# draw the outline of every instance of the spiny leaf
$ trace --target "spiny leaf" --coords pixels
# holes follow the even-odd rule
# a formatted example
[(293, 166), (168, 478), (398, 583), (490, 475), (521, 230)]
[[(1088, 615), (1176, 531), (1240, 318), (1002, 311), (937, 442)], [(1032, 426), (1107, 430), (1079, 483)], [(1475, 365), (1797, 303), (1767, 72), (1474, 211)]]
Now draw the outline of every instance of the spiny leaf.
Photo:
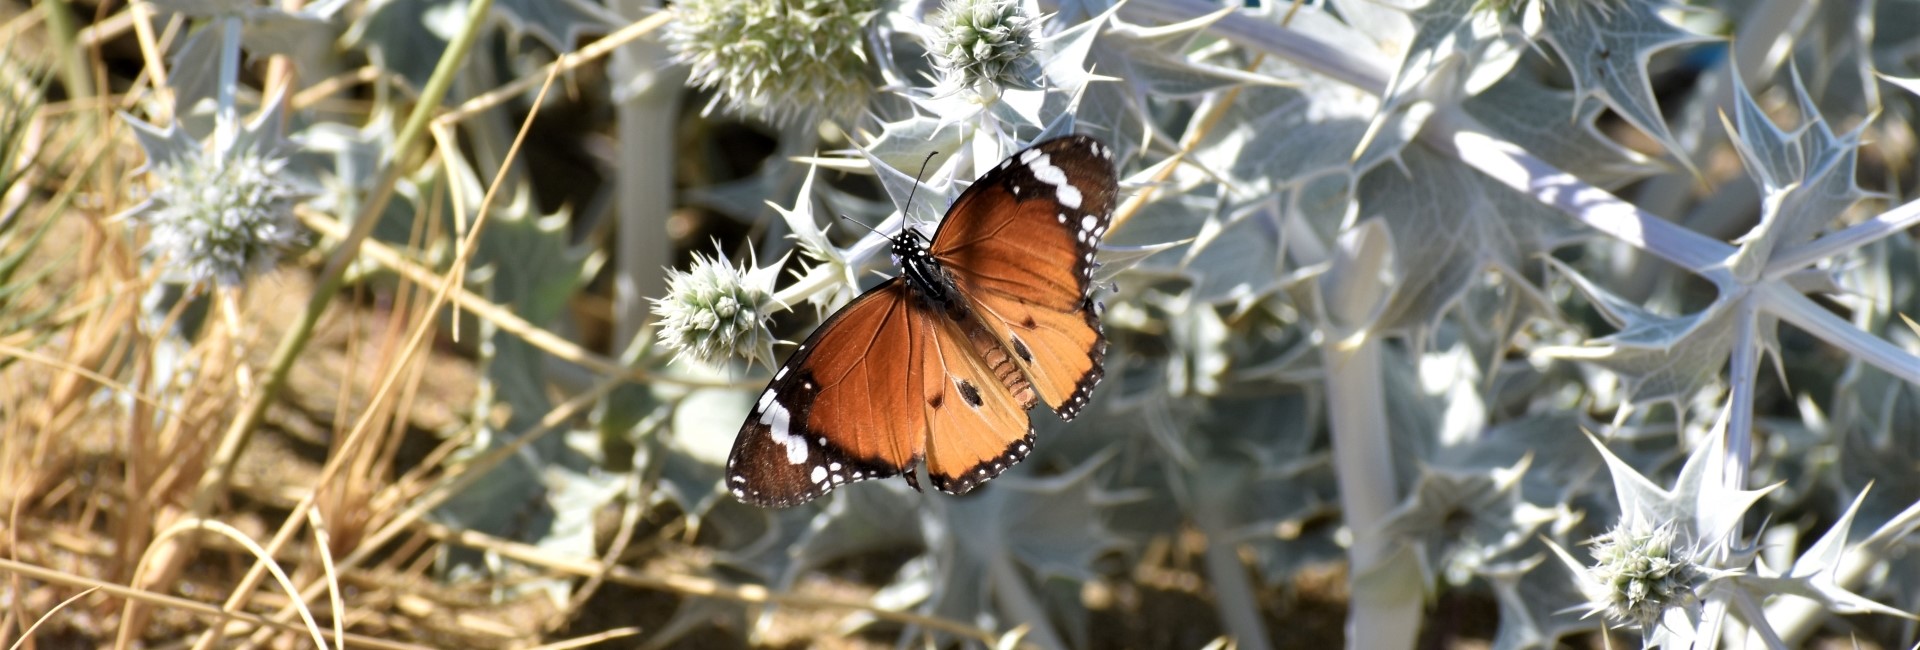
[[(383, 69), (397, 72), (417, 89), (423, 87), (466, 12), (467, 3), (448, 0), (373, 0), (344, 37), (347, 43), (363, 47)], [(583, 0), (496, 0), (492, 6), (498, 17), (515, 32), (531, 34), (555, 51), (570, 51), (578, 35), (585, 33), (603, 31), (624, 22), (603, 8)]]
[(1775, 126), (1755, 100), (1736, 79), (1735, 88), (1737, 136), (1734, 140), (1748, 171), (1763, 192), (1764, 206), (1760, 224), (1742, 239), (1741, 248), (1730, 265), (1739, 273), (1754, 274), (1764, 268), (1771, 255), (1782, 248), (1803, 244), (1861, 200), (1871, 196), (1856, 184), (1856, 160), (1860, 142), (1860, 129), (1837, 136), (1812, 103), (1796, 72), (1793, 76), (1793, 94), (1802, 118), (1799, 127), (1790, 133)]
[[(1556, 167), (1598, 187), (1611, 188), (1663, 171), (1663, 165), (1627, 148), (1599, 131), (1596, 121), (1605, 106), (1597, 103), (1576, 101), (1573, 91), (1552, 89), (1527, 75), (1508, 75), (1487, 90), (1465, 101), (1464, 108), (1493, 132), (1525, 149)], [(1567, 117), (1569, 113), (1575, 114), (1570, 123)]]
[(1432, 109), (1419, 107), (1424, 101), (1451, 105), (1477, 94), (1494, 80), (1502, 78), (1518, 60), (1522, 50), (1507, 40), (1503, 25), (1496, 14), (1471, 10), (1475, 0), (1434, 0), (1408, 13), (1415, 30), (1398, 68), (1381, 95), (1381, 107), (1368, 129), (1370, 134), (1384, 130), (1417, 133)]
[(1730, 301), (1718, 301), (1702, 311), (1678, 316), (1657, 315), (1596, 285), (1577, 272), (1555, 261), (1552, 265), (1573, 282), (1606, 319), (1620, 329), (1616, 332), (1577, 347), (1545, 346), (1536, 352), (1547, 356), (1588, 361), (1609, 369), (1620, 377), (1628, 397), (1634, 403), (1665, 402), (1677, 405), (1718, 381), (1735, 342)]
[(1393, 302), (1377, 325), (1380, 331), (1418, 331), (1436, 322), (1484, 272), (1499, 273), (1506, 282), (1524, 283), (1529, 281), (1523, 272), (1530, 259), (1569, 239), (1576, 232), (1563, 216), (1423, 147), (1408, 147), (1403, 153), (1404, 167), (1382, 166), (1363, 176), (1353, 192), (1358, 204), (1356, 220), (1379, 219), (1390, 228), (1394, 242), (1406, 242), (1395, 252), (1399, 275), (1406, 281), (1395, 289)]
[(1665, 1), (1636, 1), (1617, 4), (1600, 2), (1554, 2), (1546, 4), (1544, 36), (1563, 60), (1574, 81), (1576, 94), (1583, 99), (1598, 98), (1643, 132), (1657, 140), (1684, 165), (1693, 170), (1693, 163), (1684, 155), (1685, 149), (1671, 134), (1662, 115), (1649, 80), (1648, 66), (1650, 58), (1660, 51), (1684, 45), (1710, 41), (1715, 39), (1679, 28), (1659, 15), (1660, 10), (1673, 7)]

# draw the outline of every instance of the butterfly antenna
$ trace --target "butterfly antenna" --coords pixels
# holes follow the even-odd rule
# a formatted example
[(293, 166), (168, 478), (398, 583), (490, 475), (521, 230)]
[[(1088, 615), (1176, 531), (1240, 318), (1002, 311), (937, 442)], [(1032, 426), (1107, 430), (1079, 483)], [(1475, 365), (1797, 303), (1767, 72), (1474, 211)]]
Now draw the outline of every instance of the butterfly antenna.
[(891, 237), (886, 235), (875, 228), (852, 218), (844, 214), (840, 214), (840, 218), (870, 231), (876, 234), (880, 234), (884, 237), (891, 239)]
[(923, 161), (921, 168), (916, 174), (915, 179), (915, 183), (910, 189), (906, 202), (903, 206), (902, 210), (903, 218), (910, 208), (913, 197), (924, 176), (926, 166), (930, 163), (931, 159), (939, 153), (938, 151), (931, 151)]
[[(903, 220), (920, 183), (921, 178), (923, 178), (926, 166), (930, 163), (932, 157), (936, 156), (939, 152), (933, 151), (927, 156), (915, 178), (915, 184), (910, 189), (906, 202), (902, 209)], [(891, 240), (895, 237), (887, 235), (864, 223), (853, 219), (847, 215), (841, 214), (842, 219), (860, 226), (875, 234), (879, 234)], [(906, 230), (903, 223), (902, 232)]]

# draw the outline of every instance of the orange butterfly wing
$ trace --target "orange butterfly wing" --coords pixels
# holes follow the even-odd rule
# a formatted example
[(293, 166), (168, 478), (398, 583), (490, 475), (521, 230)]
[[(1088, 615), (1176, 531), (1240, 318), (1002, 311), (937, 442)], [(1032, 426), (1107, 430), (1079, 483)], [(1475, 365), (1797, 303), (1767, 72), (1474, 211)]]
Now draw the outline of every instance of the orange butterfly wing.
[(921, 366), (900, 357), (914, 344), (912, 297), (905, 282), (896, 277), (863, 294), (822, 324), (781, 368), (756, 402), (737, 437), (726, 468), (727, 489), (738, 499), (758, 506), (783, 507), (807, 502), (844, 483), (889, 477), (908, 470), (921, 451), (925, 426), (918, 400)]
[(912, 467), (924, 458), (934, 487), (950, 493), (963, 493), (1021, 460), (1032, 447), (1032, 429), (1024, 409), (1032, 400), (1032, 390), (976, 318), (937, 312), (897, 277), (864, 294), (824, 323), (790, 358), (756, 402), (736, 441), (727, 466), (727, 486), (737, 499), (759, 506), (784, 507), (805, 503), (842, 484), (906, 474), (912, 483)]
[(1070, 136), (1045, 142), (1011, 157), (980, 178), (955, 202), (932, 241), (931, 252), (994, 336), (1014, 357), (1040, 396), (1064, 420), (1074, 419), (1103, 375), (1105, 342), (1094, 305), (1087, 299), (1097, 244), (1109, 227), (1118, 192), (1110, 149), (1087, 136)]

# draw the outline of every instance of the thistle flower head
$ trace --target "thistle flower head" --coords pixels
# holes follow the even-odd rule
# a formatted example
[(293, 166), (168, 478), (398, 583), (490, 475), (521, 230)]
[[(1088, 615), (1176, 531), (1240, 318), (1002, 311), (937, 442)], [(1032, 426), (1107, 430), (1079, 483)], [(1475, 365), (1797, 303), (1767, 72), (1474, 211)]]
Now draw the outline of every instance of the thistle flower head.
[(703, 363), (717, 365), (736, 355), (767, 364), (773, 361), (772, 344), (775, 339), (768, 326), (769, 318), (778, 301), (774, 297), (773, 284), (781, 264), (777, 263), (763, 269), (733, 267), (718, 257), (709, 258), (696, 253), (693, 267), (688, 271), (669, 270), (667, 297), (654, 301), (653, 312), (661, 318), (660, 333), (662, 342), (681, 355), (687, 355)]
[(947, 0), (935, 24), (937, 31), (933, 48), (937, 63), (953, 81), (982, 93), (993, 92), (1002, 87), (1035, 89), (1040, 67), (1031, 56), (1035, 49), (1033, 35), (1038, 22), (1028, 15), (1019, 0)]
[(283, 251), (299, 242), (300, 232), (292, 209), (305, 192), (285, 177), (287, 159), (259, 151), (256, 147), (240, 146), (224, 152), (194, 148), (178, 155), (151, 163), (148, 168), (154, 186), (148, 202), (132, 215), (151, 226), (148, 249), (182, 268), (190, 282), (216, 281), (227, 286), (240, 285), (248, 276), (272, 268)]
[(679, 60), (692, 66), (691, 84), (720, 90), (707, 109), (724, 100), (731, 110), (758, 115), (779, 123), (822, 110), (837, 118), (857, 113), (872, 92), (862, 34), (868, 22), (877, 13), (874, 0), (687, 0), (675, 3), (676, 17), (667, 37)]
[(1589, 571), (1594, 581), (1607, 590), (1603, 598), (1593, 603), (1595, 610), (1618, 622), (1630, 622), (1647, 629), (1659, 622), (1669, 609), (1696, 607), (1699, 601), (1698, 591), (1712, 574), (1696, 562), (1697, 555), (1688, 542), (1680, 539), (1675, 525), (1664, 524), (1648, 530), (1645, 526), (1627, 525), (1617, 527), (1592, 540), (1592, 554), (1596, 563)]

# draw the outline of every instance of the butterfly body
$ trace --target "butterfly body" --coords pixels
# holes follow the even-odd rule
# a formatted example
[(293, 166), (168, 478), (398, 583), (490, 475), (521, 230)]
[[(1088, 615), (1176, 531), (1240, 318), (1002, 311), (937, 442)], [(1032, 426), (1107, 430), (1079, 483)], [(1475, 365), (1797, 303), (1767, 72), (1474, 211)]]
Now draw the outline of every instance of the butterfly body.
[(1071, 136), (1039, 143), (1006, 159), (960, 195), (932, 239), (910, 229), (894, 238), (892, 250), (902, 274), (867, 291), (822, 324), (777, 372), (743, 424), (728, 463), (726, 486), (741, 501), (778, 508), (804, 503), (844, 483), (903, 475), (918, 489), (914, 467), (924, 464), (934, 488), (962, 494), (1023, 459), (1033, 448), (1033, 430), (1026, 411), (1043, 402), (1068, 421), (1078, 414), (1102, 376), (1104, 348), (1096, 306), (1088, 296), (1095, 249), (1109, 222), (1117, 193), (1110, 149), (1088, 137)]

